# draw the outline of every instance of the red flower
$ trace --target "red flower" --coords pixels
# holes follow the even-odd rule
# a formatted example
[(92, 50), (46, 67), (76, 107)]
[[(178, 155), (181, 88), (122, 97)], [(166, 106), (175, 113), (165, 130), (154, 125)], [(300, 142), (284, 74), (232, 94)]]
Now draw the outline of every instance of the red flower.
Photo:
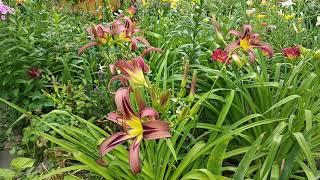
[(284, 56), (291, 60), (295, 59), (300, 56), (301, 52), (300, 53), (300, 48), (297, 46), (293, 46), (295, 47), (286, 48), (282, 49), (282, 52)]
[(41, 73), (41, 70), (40, 69), (35, 67), (31, 67), (27, 72), (27, 74), (28, 74), (30, 78), (35, 79), (39, 77), (40, 77)]
[(211, 56), (212, 60), (217, 61), (223, 63), (229, 64), (230, 62), (228, 60), (228, 53), (226, 51), (219, 49), (215, 49), (217, 50), (214, 50)]

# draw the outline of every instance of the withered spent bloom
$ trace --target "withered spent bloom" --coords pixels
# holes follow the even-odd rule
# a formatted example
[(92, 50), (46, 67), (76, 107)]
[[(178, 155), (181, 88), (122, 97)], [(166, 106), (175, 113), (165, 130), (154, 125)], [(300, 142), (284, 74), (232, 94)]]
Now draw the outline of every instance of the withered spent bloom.
[(40, 77), (41, 73), (41, 69), (40, 69), (36, 67), (30, 67), (32, 68), (28, 69), (27, 73), (30, 78), (35, 79)]

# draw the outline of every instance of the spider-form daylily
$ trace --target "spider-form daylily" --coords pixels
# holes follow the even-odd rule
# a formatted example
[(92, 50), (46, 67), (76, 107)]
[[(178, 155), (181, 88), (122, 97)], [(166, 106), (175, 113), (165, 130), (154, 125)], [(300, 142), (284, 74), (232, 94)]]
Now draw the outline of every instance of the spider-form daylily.
[(121, 74), (116, 75), (109, 81), (108, 89), (110, 90), (109, 86), (110, 87), (111, 83), (115, 81), (115, 80), (119, 80), (122, 84), (126, 86), (128, 81), (132, 88), (133, 87), (140, 86), (149, 87), (149, 86), (145, 78), (144, 74), (149, 72), (150, 70), (149, 66), (145, 63), (144, 58), (148, 54), (153, 51), (161, 52), (161, 48), (157, 48), (151, 47), (152, 48), (145, 49), (141, 55), (130, 60), (119, 60), (117, 61), (113, 64), (109, 65), (111, 73), (116, 74), (116, 70), (120, 70)]
[(121, 144), (128, 140), (132, 139), (133, 141), (129, 148), (129, 162), (132, 172), (135, 174), (139, 173), (141, 170), (139, 154), (140, 144), (144, 138), (144, 140), (153, 140), (163, 138), (167, 138), (171, 137), (170, 130), (168, 122), (163, 121), (159, 120), (159, 113), (152, 108), (146, 107), (145, 106), (143, 101), (137, 101), (140, 102), (139, 108), (139, 112), (137, 114), (132, 108), (130, 100), (130, 92), (129, 88), (121, 88), (115, 92), (115, 101), (117, 108), (117, 112), (112, 112), (107, 115), (107, 119), (118, 124), (123, 127), (123, 131), (115, 133), (104, 140), (101, 144), (99, 150), (100, 154), (103, 156)]
[(255, 61), (255, 57), (254, 48), (258, 48), (262, 50), (263, 54), (269, 57), (272, 57), (274, 53), (272, 48), (270, 44), (263, 42), (260, 41), (260, 39), (259, 34), (255, 33), (252, 33), (252, 26), (250, 25), (244, 25), (243, 27), (243, 31), (242, 33), (238, 31), (234, 30), (229, 31), (229, 34), (239, 37), (239, 39), (235, 41), (230, 43), (225, 47), (225, 51), (229, 52), (229, 56), (230, 56), (234, 53), (240, 49), (241, 49), (249, 54), (251, 64)]
[(137, 32), (141, 32), (139, 28), (136, 27), (136, 25), (130, 18), (126, 17), (122, 17), (122, 18), (117, 19), (112, 22), (105, 25), (99, 24), (95, 26), (92, 25), (91, 27), (87, 28), (87, 31), (92, 41), (83, 46), (79, 49), (78, 54), (79, 54), (83, 53), (86, 49), (92, 47), (92, 46), (103, 45), (109, 42), (115, 41), (124, 42), (130, 42), (131, 50), (133, 51), (137, 50), (137, 46), (138, 42), (142, 43), (143, 44), (147, 47), (151, 47), (148, 41), (143, 37), (142, 36), (138, 36)]

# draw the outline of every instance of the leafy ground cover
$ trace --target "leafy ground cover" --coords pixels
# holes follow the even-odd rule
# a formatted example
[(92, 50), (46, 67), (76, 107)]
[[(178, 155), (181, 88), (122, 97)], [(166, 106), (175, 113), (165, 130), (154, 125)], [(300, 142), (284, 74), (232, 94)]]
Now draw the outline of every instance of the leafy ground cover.
[(8, 151), (14, 156), (9, 169), (0, 169), (0, 178), (11, 179), (181, 179), (219, 179), (273, 179), (320, 179), (320, 173), (320, 93), (320, 2), (316, 0), (258, 0), (238, 1), (200, 0), (124, 1), (116, 0), (76, 1), (8, 0), (0, 3), (0, 147)]

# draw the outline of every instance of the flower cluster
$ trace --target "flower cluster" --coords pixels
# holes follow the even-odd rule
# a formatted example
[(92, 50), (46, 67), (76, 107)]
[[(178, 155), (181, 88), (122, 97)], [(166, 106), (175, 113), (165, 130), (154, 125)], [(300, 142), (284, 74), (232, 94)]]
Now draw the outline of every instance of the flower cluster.
[(92, 26), (87, 28), (87, 31), (92, 41), (81, 47), (78, 52), (79, 54), (83, 53), (86, 49), (92, 47), (92, 46), (103, 45), (108, 43), (113, 44), (128, 42), (130, 43), (131, 49), (133, 51), (137, 50), (138, 46), (137, 47), (138, 43), (142, 43), (143, 44), (147, 47), (151, 47), (149, 43), (142, 35), (138, 35), (139, 32), (141, 32), (139, 28), (137, 28), (136, 23), (135, 23), (128, 17), (122, 17), (117, 19), (112, 22), (105, 25), (101, 24), (96, 25), (92, 25)]
[[(248, 54), (251, 63), (255, 62), (255, 53), (253, 49), (257, 48), (261, 50), (264, 55), (268, 57), (272, 57), (274, 53), (273, 49), (270, 44), (260, 41), (259, 35), (256, 33), (252, 33), (252, 25), (244, 25), (242, 33), (238, 31), (234, 30), (229, 31), (229, 33), (238, 37), (239, 39), (226, 45), (225, 50), (217, 49), (212, 52), (211, 59), (218, 62), (226, 64), (231, 64), (231, 58), (238, 65), (242, 65), (244, 64), (237, 53), (239, 51), (241, 51)], [(293, 47), (290, 47), (282, 49), (283, 56), (290, 60), (294, 60), (298, 58), (301, 54), (301, 49), (298, 45)]]
[(14, 11), (14, 9), (9, 7), (2, 3), (4, 2), (0, 1), (0, 19), (2, 20), (6, 20), (7, 17), (5, 17), (9, 14), (12, 14)]
[[(103, 156), (121, 144), (129, 140), (132, 140), (129, 149), (129, 163), (132, 171), (135, 175), (141, 171), (139, 154), (140, 148), (139, 149), (142, 140), (152, 140), (171, 137), (169, 123), (161, 120), (158, 112), (153, 108), (147, 106), (139, 90), (139, 88), (143, 87), (149, 90), (152, 84), (145, 78), (145, 74), (150, 71), (149, 66), (144, 62), (144, 57), (153, 51), (162, 51), (158, 48), (151, 47), (146, 49), (145, 49), (141, 55), (130, 60), (119, 60), (109, 66), (111, 71), (114, 76), (110, 81), (108, 86), (117, 79), (123, 84), (115, 93), (115, 101), (117, 110), (108, 114), (107, 119), (121, 126), (123, 130), (112, 135), (105, 139), (100, 145), (99, 152)], [(131, 95), (135, 97), (136, 104), (138, 104), (138, 110), (134, 110), (130, 97)], [(164, 93), (167, 94), (160, 99), (163, 101), (167, 101), (168, 97), (168, 93)]]

